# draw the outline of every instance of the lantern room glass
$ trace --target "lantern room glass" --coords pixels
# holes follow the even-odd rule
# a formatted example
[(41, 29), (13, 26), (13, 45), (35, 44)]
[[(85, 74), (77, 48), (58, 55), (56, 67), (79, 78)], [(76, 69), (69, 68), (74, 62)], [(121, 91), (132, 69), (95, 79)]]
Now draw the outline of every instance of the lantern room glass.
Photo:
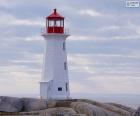
[(50, 20), (49, 18), (47, 25), (47, 27), (64, 27), (64, 20)]

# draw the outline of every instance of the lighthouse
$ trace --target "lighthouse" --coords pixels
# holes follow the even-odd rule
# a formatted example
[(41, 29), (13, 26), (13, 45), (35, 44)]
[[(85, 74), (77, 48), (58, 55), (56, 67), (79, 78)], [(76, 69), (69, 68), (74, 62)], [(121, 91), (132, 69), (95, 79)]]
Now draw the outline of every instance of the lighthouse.
[(69, 86), (68, 71), (67, 58), (66, 43), (66, 39), (69, 35), (69, 34), (65, 32), (64, 25), (64, 17), (59, 14), (55, 8), (53, 12), (53, 13), (47, 17), (46, 18), (46, 27), (45, 32), (41, 35), (44, 37), (45, 41), (44, 59), (43, 63), (43, 67), (42, 76), (40, 84), (40, 97), (43, 99), (68, 99), (70, 96)]

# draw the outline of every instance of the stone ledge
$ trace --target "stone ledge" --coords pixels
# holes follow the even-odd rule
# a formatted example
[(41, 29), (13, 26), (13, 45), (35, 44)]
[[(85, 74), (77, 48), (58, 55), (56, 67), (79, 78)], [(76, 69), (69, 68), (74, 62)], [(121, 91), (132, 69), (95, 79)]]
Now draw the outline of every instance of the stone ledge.
[(18, 115), (25, 116), (29, 115), (32, 116), (54, 116), (58, 115), (65, 116), (92, 116), (96, 115), (97, 116), (134, 116), (135, 110), (129, 107), (124, 106), (120, 104), (110, 103), (103, 103), (91, 100), (85, 99), (78, 99), (60, 100), (51, 100), (49, 101), (40, 99), (30, 98), (21, 98), (11, 97), (1, 96), (0, 99), (0, 115), (8, 115), (6, 116), (14, 115), (14, 116)]

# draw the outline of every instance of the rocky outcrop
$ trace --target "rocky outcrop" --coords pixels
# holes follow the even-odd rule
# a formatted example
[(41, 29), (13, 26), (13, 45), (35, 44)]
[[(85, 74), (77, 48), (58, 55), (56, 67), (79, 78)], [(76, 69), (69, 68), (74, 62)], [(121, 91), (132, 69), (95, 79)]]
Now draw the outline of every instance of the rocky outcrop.
[(71, 106), (76, 112), (80, 113), (85, 114), (88, 116), (117, 116), (115, 113), (111, 112), (96, 106), (88, 103), (82, 102), (73, 102), (72, 104), (71, 102)]
[(51, 101), (47, 101), (48, 108), (61, 107), (70, 107), (70, 106), (73, 101), (74, 100), (55, 100)]
[(129, 107), (121, 105), (122, 104), (111, 103), (107, 103), (110, 104), (112, 106), (114, 106), (121, 109), (126, 111), (130, 113), (130, 114), (134, 114), (135, 110)]
[(19, 98), (11, 97), (0, 96), (0, 111), (5, 112), (20, 112), (22, 110), (23, 106), (23, 104)]
[(41, 111), (40, 110), (40, 115), (43, 116), (47, 116), (45, 115), (50, 116), (70, 116), (78, 114), (71, 108), (61, 107), (57, 107), (59, 108), (51, 108)]
[(23, 104), (22, 112), (23, 111), (33, 111), (38, 110), (47, 109), (47, 104), (46, 100), (31, 98), (22, 98), (21, 101)]
[(47, 104), (46, 100), (37, 99), (31, 98), (23, 98), (19, 99), (21, 98), (11, 97), (1, 96), (0, 99), (0, 111), (5, 112), (15, 112), (28, 111), (26, 112), (31, 111), (46, 109), (47, 108)]
[[(108, 111), (116, 113), (118, 116), (120, 115), (121, 116), (132, 116), (135, 111), (134, 109), (132, 112), (130, 112), (127, 110), (123, 108), (113, 105), (106, 103), (102, 103), (91, 100), (85, 99), (80, 99), (77, 101), (80, 101), (85, 102), (90, 104), (95, 105)], [(121, 106), (123, 106), (122, 104)]]
[(135, 113), (135, 115), (133, 116), (140, 116), (140, 106)]
[[(96, 101), (85, 99), (79, 99), (61, 100), (52, 100), (48, 101), (40, 99), (28, 98), (23, 98), (5, 97), (0, 97), (0, 115), (6, 115), (8, 116), (13, 115), (17, 115), (28, 116), (26, 115), (35, 116), (134, 116), (135, 110), (129, 107), (124, 106), (120, 104), (110, 103), (101, 103)], [(136, 113), (135, 116), (138, 116), (139, 113)], [(140, 108), (139, 108), (137, 112), (139, 112)]]

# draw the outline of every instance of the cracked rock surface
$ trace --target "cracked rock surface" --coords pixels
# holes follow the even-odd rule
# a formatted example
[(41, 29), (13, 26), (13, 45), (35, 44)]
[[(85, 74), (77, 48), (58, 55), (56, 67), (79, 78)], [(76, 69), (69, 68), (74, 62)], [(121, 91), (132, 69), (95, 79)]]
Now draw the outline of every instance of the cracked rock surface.
[[(15, 115), (22, 116), (138, 116), (134, 114), (136, 113), (136, 112), (137, 111), (129, 107), (114, 103), (105, 103), (97, 102), (92, 100), (84, 99), (78, 99), (60, 100), (48, 100), (50, 101), (40, 99), (30, 98), (21, 98), (11, 97), (1, 96), (0, 99), (0, 116), (2, 115), (11, 116), (9, 115), (17, 116)], [(137, 112), (140, 110), (138, 108)]]

